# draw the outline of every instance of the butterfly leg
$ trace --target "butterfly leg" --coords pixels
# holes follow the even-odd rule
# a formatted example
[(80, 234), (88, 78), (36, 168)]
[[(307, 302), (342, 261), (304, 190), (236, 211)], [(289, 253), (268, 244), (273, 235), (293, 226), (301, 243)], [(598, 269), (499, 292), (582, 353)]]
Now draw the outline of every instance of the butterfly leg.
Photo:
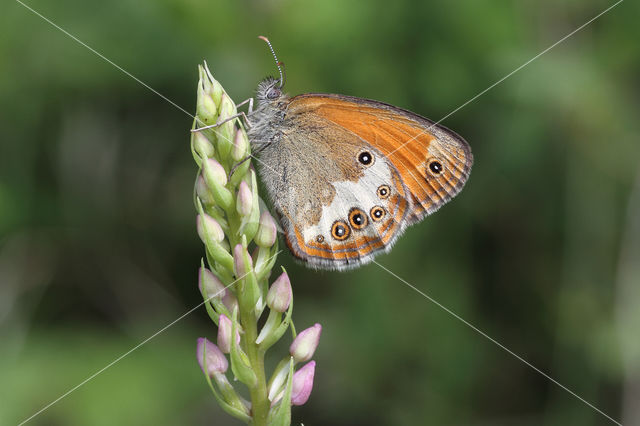
[(254, 98), (249, 98), (236, 105), (236, 107), (239, 107), (247, 103), (249, 103), (248, 112), (248, 114), (251, 114), (253, 111)]
[(198, 132), (204, 130), (213, 128), (218, 127), (223, 124), (236, 119), (240, 117), (244, 118), (245, 123), (247, 126), (249, 122), (245, 113), (244, 112), (240, 112), (240, 113), (235, 114), (221, 121), (211, 125), (204, 126), (199, 128), (191, 129), (191, 132)]

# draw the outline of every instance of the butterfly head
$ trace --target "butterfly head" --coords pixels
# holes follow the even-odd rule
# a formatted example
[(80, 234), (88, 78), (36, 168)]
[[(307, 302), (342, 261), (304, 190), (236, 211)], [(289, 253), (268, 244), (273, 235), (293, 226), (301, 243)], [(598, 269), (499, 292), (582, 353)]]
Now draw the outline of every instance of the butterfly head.
[(256, 96), (259, 103), (272, 103), (276, 104), (283, 99), (286, 95), (282, 91), (282, 85), (280, 84), (280, 80), (273, 77), (267, 77), (259, 83)]
[(266, 42), (275, 60), (279, 73), (279, 79), (272, 77), (268, 77), (259, 84), (257, 92), (257, 98), (259, 103), (263, 104), (267, 103), (276, 105), (287, 96), (281, 92), (285, 81), (284, 64), (278, 60), (270, 41), (265, 36), (259, 36), (259, 38)]

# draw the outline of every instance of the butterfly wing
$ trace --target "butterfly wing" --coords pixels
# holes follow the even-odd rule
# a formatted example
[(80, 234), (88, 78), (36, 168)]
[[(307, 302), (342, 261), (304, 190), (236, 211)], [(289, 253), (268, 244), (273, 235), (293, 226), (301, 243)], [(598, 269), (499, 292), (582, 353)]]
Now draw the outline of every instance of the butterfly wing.
[(397, 169), (412, 198), (411, 223), (415, 223), (438, 209), (461, 191), (469, 176), (473, 160), (470, 147), (461, 136), (447, 128), (409, 111), (376, 101), (340, 95), (320, 94), (307, 94), (292, 98), (289, 109), (290, 113), (300, 109), (324, 118), (327, 122), (347, 129), (379, 150)]
[[(279, 140), (265, 148), (261, 154), (260, 171), (285, 230), (287, 243), (294, 255), (316, 268), (345, 269), (370, 261), (377, 253), (389, 250), (405, 227), (437, 209), (459, 191), (467, 178), (472, 159), (469, 147), (458, 135), (439, 126), (422, 133), (433, 123), (421, 117), (385, 104), (337, 95), (301, 95), (289, 101)], [(429, 174), (424, 170), (436, 160), (441, 166)], [(410, 138), (416, 138), (403, 146)]]

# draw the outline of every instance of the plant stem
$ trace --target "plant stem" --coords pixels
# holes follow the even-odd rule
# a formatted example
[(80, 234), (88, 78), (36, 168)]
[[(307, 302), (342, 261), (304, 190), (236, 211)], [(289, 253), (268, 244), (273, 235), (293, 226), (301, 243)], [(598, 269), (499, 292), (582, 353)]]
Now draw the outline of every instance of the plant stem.
[(266, 381), (264, 365), (264, 354), (255, 342), (257, 338), (257, 318), (253, 309), (248, 312), (241, 312), (241, 321), (246, 334), (244, 336), (246, 345), (246, 349), (250, 364), (257, 377), (257, 381), (255, 386), (249, 389), (252, 405), (252, 414), (253, 420), (252, 424), (255, 426), (266, 426), (270, 403), (267, 396)]

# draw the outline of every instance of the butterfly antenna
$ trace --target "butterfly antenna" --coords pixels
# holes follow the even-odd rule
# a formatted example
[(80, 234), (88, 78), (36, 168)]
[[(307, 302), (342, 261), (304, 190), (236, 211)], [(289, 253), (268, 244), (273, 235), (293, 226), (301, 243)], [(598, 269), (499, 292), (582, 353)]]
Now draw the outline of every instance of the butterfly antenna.
[(278, 61), (277, 57), (270, 41), (264, 36), (260, 36), (257, 38), (259, 38), (266, 42), (267, 43), (276, 63), (276, 65), (279, 71), (280, 77), (280, 88), (282, 88), (284, 84), (284, 79), (283, 72), (281, 66), (281, 62)]
[(282, 83), (280, 84), (280, 88), (282, 88), (286, 79), (286, 68), (284, 62), (278, 62), (279, 69), (281, 69)]

